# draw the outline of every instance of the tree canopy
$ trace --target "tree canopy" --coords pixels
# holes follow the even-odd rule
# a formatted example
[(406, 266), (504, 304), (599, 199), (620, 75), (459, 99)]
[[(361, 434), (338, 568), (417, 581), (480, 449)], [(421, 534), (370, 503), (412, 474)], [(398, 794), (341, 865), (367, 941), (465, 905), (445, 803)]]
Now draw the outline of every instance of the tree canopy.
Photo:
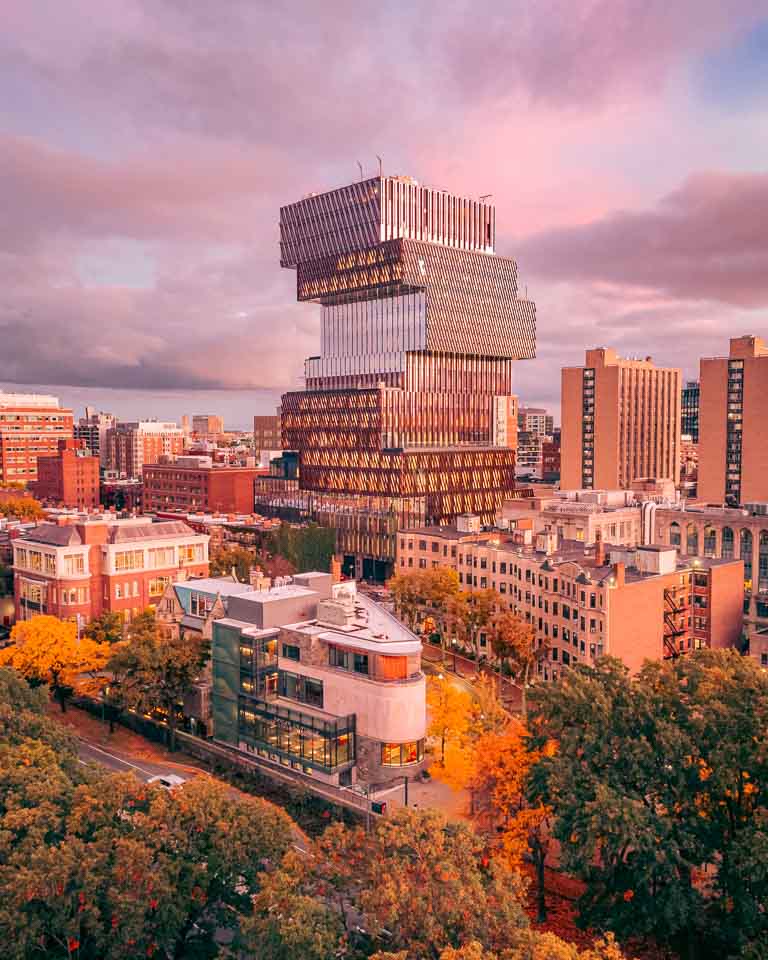
[(292, 823), (285, 813), (263, 800), (238, 794), (219, 782), (202, 775), (171, 792), (143, 783), (131, 775), (110, 775), (78, 764), (70, 737), (46, 715), (44, 692), (31, 689), (14, 673), (0, 668), (0, 937), (8, 960), (25, 960), (35, 957), (123, 960), (128, 957), (214, 957), (220, 954), (215, 932), (227, 928), (235, 934), (259, 887), (261, 870), (279, 862), (292, 842)]
[(44, 517), (44, 511), (40, 502), (31, 497), (18, 496), (20, 497), (10, 497), (4, 500), (0, 500), (0, 516), (26, 521), (39, 520)]
[(164, 634), (158, 627), (153, 613), (146, 611), (135, 618), (126, 630), (126, 639), (112, 647), (109, 668), (115, 676), (119, 689), (112, 695), (119, 698), (119, 704), (144, 711), (158, 710), (165, 716), (168, 726), (170, 748), (174, 749), (179, 710), (185, 698), (191, 691), (210, 655), (210, 644), (201, 638), (188, 635)]
[(536, 688), (531, 727), (535, 749), (551, 738), (559, 742), (557, 753), (541, 758), (534, 773), (534, 794), (552, 807), (564, 867), (587, 883), (579, 905), (583, 923), (613, 930), (620, 936), (649, 935), (694, 958), (734, 956), (768, 933), (768, 675), (734, 651), (703, 651), (671, 661), (649, 663), (633, 678), (618, 660), (605, 658), (592, 668), (580, 666), (565, 673), (557, 683)]
[(99, 689), (105, 679), (100, 674), (106, 666), (110, 652), (109, 644), (98, 643), (86, 636), (78, 638), (76, 624), (47, 615), (40, 615), (30, 620), (17, 623), (11, 631), (12, 644), (0, 651), (0, 665), (9, 665), (32, 684), (48, 684), (60, 704), (62, 711), (66, 710), (66, 699), (72, 690), (89, 694)]

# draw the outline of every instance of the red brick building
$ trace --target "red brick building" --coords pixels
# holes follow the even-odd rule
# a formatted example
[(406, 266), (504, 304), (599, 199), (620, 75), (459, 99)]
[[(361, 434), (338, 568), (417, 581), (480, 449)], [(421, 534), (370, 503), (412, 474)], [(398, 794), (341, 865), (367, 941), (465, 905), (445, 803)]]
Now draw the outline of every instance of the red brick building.
[(57, 523), (44, 523), (13, 541), (14, 591), (17, 620), (30, 619), (40, 613), (86, 623), (106, 610), (120, 612), (128, 620), (157, 603), (170, 582), (208, 575), (208, 536), (195, 532), (183, 522), (151, 523), (141, 518), (118, 520), (103, 517), (77, 520), (62, 516)]
[(99, 457), (90, 455), (84, 440), (63, 439), (59, 441), (59, 449), (57, 455), (42, 455), (37, 459), (38, 479), (31, 484), (32, 491), (39, 500), (86, 510), (97, 507), (100, 501), (99, 478)]
[(254, 479), (262, 473), (255, 467), (224, 465), (214, 465), (210, 457), (187, 456), (178, 458), (172, 462), (145, 465), (143, 473), (144, 481), (144, 511), (212, 512), (250, 514), (254, 508)]
[(58, 399), (52, 396), (25, 394), (13, 394), (0, 392), (0, 485), (11, 482), (28, 483), (37, 479), (37, 460), (40, 455), (57, 454), (59, 440), (73, 438), (73, 410), (61, 408)]

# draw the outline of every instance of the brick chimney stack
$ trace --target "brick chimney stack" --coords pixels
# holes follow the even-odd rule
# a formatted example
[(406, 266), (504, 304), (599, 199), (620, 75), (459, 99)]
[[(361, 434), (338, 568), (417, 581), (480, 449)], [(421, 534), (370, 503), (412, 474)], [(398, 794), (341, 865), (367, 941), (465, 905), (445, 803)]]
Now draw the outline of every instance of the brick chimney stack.
[(595, 547), (595, 567), (601, 567), (605, 565), (605, 546), (602, 537), (602, 532), (598, 529), (596, 532)]
[(613, 575), (615, 583), (615, 586), (619, 588), (624, 586), (625, 582), (625, 562), (618, 562), (613, 565)]

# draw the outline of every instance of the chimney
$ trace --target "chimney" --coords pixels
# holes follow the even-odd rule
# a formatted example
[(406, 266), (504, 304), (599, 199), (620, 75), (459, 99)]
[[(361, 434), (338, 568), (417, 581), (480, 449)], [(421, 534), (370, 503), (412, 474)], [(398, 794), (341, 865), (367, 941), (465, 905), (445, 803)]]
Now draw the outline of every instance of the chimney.
[(271, 587), (271, 582), (270, 578), (266, 577), (260, 567), (256, 566), (249, 571), (249, 582), (254, 590), (267, 590)]
[(602, 537), (602, 532), (599, 528), (596, 532), (595, 543), (595, 567), (601, 567), (605, 565), (605, 549)]
[(613, 571), (614, 585), (618, 588), (625, 586), (625, 571), (626, 567), (624, 562), (618, 562), (613, 565)]
[(335, 584), (341, 582), (342, 576), (342, 567), (340, 558), (336, 555), (331, 557), (330, 566), (330, 572), (332, 576), (332, 580)]

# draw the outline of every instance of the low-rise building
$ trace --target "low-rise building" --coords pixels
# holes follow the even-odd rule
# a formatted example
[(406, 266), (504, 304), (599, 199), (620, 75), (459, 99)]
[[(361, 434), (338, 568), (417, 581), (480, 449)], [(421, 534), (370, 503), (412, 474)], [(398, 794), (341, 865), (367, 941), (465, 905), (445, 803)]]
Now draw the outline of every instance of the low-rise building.
[[(644, 661), (678, 656), (703, 647), (739, 647), (742, 633), (742, 561), (707, 558), (679, 558), (674, 547), (654, 546), (611, 549), (609, 557), (601, 540), (589, 551), (581, 541), (561, 540), (552, 529), (538, 534), (521, 529), (508, 539), (463, 544), (457, 559), (460, 585), (469, 591), (495, 588), (510, 608), (533, 626), (538, 644), (548, 649), (538, 668), (542, 680), (556, 679), (563, 669), (576, 663), (592, 664), (597, 656), (610, 655), (620, 659), (633, 671), (639, 670)], [(481, 652), (491, 655), (489, 638), (480, 635)]]
[(195, 532), (181, 522), (152, 523), (142, 518), (118, 520), (108, 515), (62, 517), (55, 523), (42, 523), (12, 540), (16, 619), (29, 619), (39, 614), (48, 614), (85, 624), (105, 611), (120, 612), (127, 621), (146, 608), (152, 608), (160, 601), (169, 582), (190, 577), (199, 577), (208, 575), (208, 536)]
[(238, 513), (243, 514), (252, 513), (254, 508), (254, 481), (261, 472), (256, 466), (224, 465), (214, 464), (210, 456), (182, 456), (174, 459), (164, 458), (162, 462), (143, 466), (144, 512), (168, 511)]
[(425, 679), (421, 669), (421, 643), (413, 633), (370, 599), (357, 592), (354, 582), (335, 583), (331, 574), (308, 573), (271, 582), (256, 572), (251, 584), (237, 584), (228, 577), (177, 584), (166, 593), (158, 617), (169, 629), (193, 630), (212, 639), (212, 731), (214, 739), (244, 752), (263, 765), (272, 765), (337, 786), (350, 786), (358, 780), (371, 783), (417, 774), (423, 765), (426, 730)]
[(36, 480), (30, 484), (31, 490), (38, 499), (44, 502), (58, 504), (82, 510), (91, 510), (97, 507), (100, 501), (99, 458), (91, 454), (84, 440), (76, 439), (63, 439), (59, 441), (57, 454), (39, 455), (37, 465), (38, 475)]

